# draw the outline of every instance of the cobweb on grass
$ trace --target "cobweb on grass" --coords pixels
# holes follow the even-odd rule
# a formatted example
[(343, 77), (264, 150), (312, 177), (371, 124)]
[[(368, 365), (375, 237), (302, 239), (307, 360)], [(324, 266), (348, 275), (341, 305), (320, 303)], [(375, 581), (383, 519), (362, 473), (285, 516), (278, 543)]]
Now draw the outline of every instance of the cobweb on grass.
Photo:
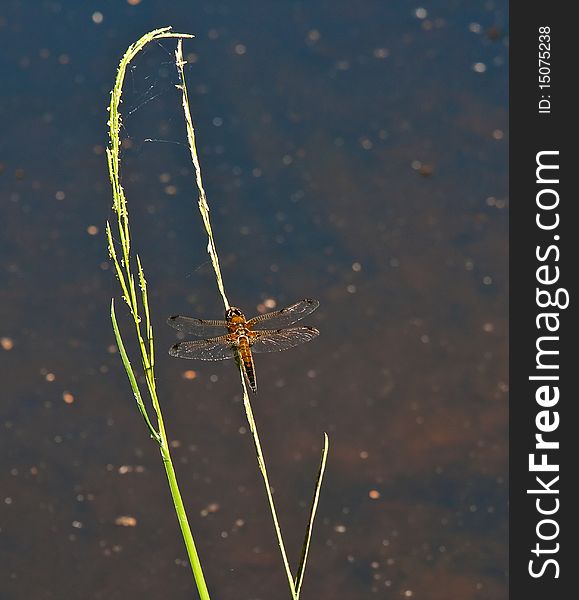
[(179, 112), (179, 90), (175, 87), (179, 82), (175, 67), (174, 54), (170, 41), (162, 42), (158, 41), (149, 48), (145, 48), (129, 67), (123, 93), (122, 122), (121, 137), (123, 154), (141, 154), (148, 144), (173, 144), (187, 148), (186, 140), (183, 135), (182, 116)]
[[(159, 279), (158, 257), (171, 252), (176, 256), (165, 270), (176, 281), (180, 281), (185, 291), (182, 298), (176, 297), (170, 311), (201, 311), (209, 317), (213, 305), (220, 306), (214, 288), (214, 273), (202, 237), (189, 238), (180, 228), (183, 222), (175, 214), (186, 214), (189, 219), (187, 226), (201, 236), (202, 228), (195, 212), (196, 191), (181, 107), (181, 92), (177, 87), (179, 80), (175, 63), (175, 40), (161, 40), (146, 46), (128, 67), (124, 84), (121, 108), (121, 160), (125, 163), (122, 177), (126, 192), (137, 199), (130, 206), (133, 228), (132, 234), (139, 246), (144, 263), (150, 266), (150, 277)], [(184, 67), (192, 81), (200, 77), (193, 59)], [(220, 307), (212, 316), (220, 319), (222, 311)], [(199, 83), (192, 88), (205, 89), (203, 83)], [(109, 221), (113, 221), (113, 210), (109, 208)], [(115, 243), (119, 242), (113, 232)]]

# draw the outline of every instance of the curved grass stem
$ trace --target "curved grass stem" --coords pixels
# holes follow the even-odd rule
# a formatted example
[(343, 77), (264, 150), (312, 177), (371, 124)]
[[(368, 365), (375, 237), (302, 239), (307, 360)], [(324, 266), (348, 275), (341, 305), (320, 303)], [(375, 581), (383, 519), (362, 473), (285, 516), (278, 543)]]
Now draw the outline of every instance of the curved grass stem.
[[(137, 377), (129, 359), (121, 334), (114, 307), (114, 299), (111, 304), (111, 318), (116, 341), (138, 408), (153, 439), (158, 443), (171, 495), (199, 596), (201, 600), (211, 600), (179, 488), (169, 449), (169, 445), (157, 392), (154, 371), (154, 341), (145, 275), (140, 259), (136, 257), (137, 273), (135, 278), (131, 248), (129, 217), (126, 198), (120, 180), (120, 140), (121, 118), (119, 109), (126, 70), (130, 62), (149, 42), (162, 38), (184, 38), (192, 35), (174, 33), (168, 27), (149, 32), (130, 46), (120, 62), (109, 106), (109, 130), (110, 142), (106, 152), (113, 197), (113, 209), (117, 216), (115, 233), (121, 250), (117, 253), (111, 225), (107, 223), (106, 231), (109, 254), (114, 264), (123, 297), (128, 306), (133, 322), (149, 399), (156, 417), (156, 428), (151, 420), (140, 390)], [(137, 279), (141, 294), (137, 293), (135, 281)], [(144, 314), (144, 321), (141, 316), (141, 308)]]

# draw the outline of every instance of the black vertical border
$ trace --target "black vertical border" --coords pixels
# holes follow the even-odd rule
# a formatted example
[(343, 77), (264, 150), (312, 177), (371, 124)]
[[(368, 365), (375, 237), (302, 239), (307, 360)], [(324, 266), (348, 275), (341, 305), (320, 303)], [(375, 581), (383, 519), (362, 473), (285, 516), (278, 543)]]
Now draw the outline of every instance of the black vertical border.
[[(575, 380), (579, 378), (579, 333), (576, 315), (577, 286), (575, 282), (579, 274), (579, 216), (575, 206), (579, 204), (579, 192), (576, 182), (579, 175), (579, 150), (572, 141), (579, 140), (576, 114), (579, 109), (579, 92), (573, 91), (579, 82), (579, 23), (571, 15), (573, 3), (512, 1), (510, 6), (510, 327), (510, 597), (514, 600), (528, 600), (578, 597), (579, 561), (575, 538), (578, 533), (579, 491), (579, 417), (575, 417), (579, 396)], [(536, 371), (537, 314), (542, 311), (536, 304), (536, 268), (542, 264), (536, 258), (536, 246), (544, 248), (556, 242), (560, 250), (559, 261), (550, 263), (560, 268), (560, 281), (551, 288), (562, 287), (570, 292), (570, 305), (566, 310), (552, 309), (560, 315), (558, 368), (560, 400), (551, 410), (559, 412), (560, 425), (548, 438), (559, 441), (560, 449), (549, 452), (549, 461), (561, 465), (558, 473), (529, 473), (529, 453), (535, 452), (536, 416), (542, 408), (534, 400), (538, 382), (528, 380)], [(560, 203), (557, 209), (561, 222), (556, 233), (561, 239), (555, 242), (553, 232), (540, 231), (536, 223), (536, 195), (541, 188), (536, 181), (536, 154), (546, 150), (558, 150)], [(560, 527), (559, 536), (550, 543), (537, 538), (536, 525), (543, 517), (536, 510), (536, 497), (525, 490), (538, 488), (535, 478), (538, 474), (547, 481), (559, 474), (559, 481), (554, 485), (559, 491), (560, 508), (553, 517)], [(550, 27), (550, 90), (539, 90), (539, 27)], [(537, 566), (546, 558), (556, 558), (560, 569), (559, 578), (554, 578), (555, 568), (551, 564), (542, 577), (534, 578), (529, 574), (529, 562), (532, 558)], [(558, 553), (536, 557), (531, 551), (539, 543), (547, 549), (559, 542)], [(549, 96), (551, 114), (539, 114), (540, 96)]]

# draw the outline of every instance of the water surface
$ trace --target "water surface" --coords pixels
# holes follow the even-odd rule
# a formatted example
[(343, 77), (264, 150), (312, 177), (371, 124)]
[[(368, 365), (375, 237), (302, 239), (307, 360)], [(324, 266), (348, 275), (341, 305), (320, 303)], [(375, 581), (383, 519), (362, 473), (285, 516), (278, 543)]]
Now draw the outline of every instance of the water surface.
[[(315, 342), (286, 353), (256, 357), (259, 392), (254, 405), (291, 559), (296, 566), (324, 430), (331, 436), (331, 451), (302, 598), (388, 598), (498, 600), (507, 598), (507, 7), (505, 2), (285, 2), (66, 2), (5, 3), (0, 10), (2, 89), (0, 285), (1, 452), (0, 511), (1, 598), (70, 599), (194, 598), (195, 593), (157, 450), (146, 436), (115, 348), (108, 313), (111, 295), (119, 296), (105, 248), (104, 222), (112, 216), (105, 157), (107, 106), (116, 66), (126, 47), (146, 31), (168, 24), (198, 37), (185, 43), (188, 79), (206, 187), (228, 295), (249, 314), (307, 297), (319, 298), (322, 307), (307, 320), (323, 332)], [(211, 273), (185, 138), (170, 41), (150, 46), (136, 61), (125, 85), (123, 175), (131, 212), (133, 238), (148, 273), (158, 352), (158, 381), (182, 491), (213, 597), (258, 600), (289, 597), (242, 406), (238, 378), (232, 365), (178, 361), (164, 353), (176, 338), (164, 319), (175, 312), (220, 319), (223, 310)]]

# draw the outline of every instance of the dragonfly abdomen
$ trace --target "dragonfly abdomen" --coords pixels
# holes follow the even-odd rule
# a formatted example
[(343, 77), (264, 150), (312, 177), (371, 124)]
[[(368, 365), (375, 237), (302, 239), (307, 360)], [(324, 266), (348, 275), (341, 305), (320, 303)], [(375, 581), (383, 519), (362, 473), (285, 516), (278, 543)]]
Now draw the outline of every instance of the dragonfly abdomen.
[(247, 381), (252, 391), (257, 392), (257, 387), (253, 359), (248, 338), (242, 335), (239, 339), (239, 344), (238, 349), (239, 355)]

